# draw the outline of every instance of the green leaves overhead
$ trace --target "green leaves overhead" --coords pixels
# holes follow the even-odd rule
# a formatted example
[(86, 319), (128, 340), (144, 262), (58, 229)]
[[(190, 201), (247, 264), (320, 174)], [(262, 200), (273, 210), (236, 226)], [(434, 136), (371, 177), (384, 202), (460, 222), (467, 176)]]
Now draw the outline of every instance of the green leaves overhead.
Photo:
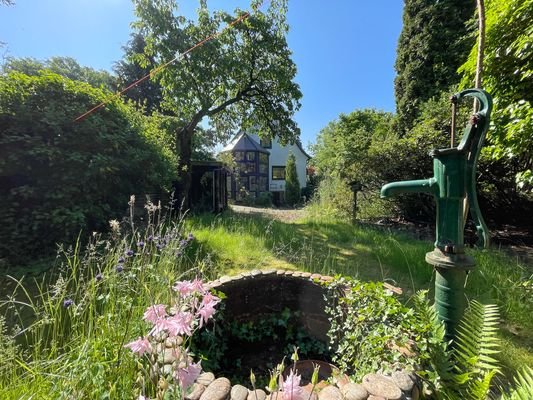
[[(195, 121), (207, 117), (220, 135), (227, 137), (235, 129), (257, 125), (265, 131), (277, 134), (284, 140), (292, 140), (299, 131), (291, 118), (300, 105), (301, 92), (293, 80), (296, 74), (296, 68), (290, 57), (291, 53), (285, 39), (286, 27), (281, 19), (283, 2), (272, 2), (266, 13), (256, 11), (243, 21), (228, 27), (236, 18), (243, 15), (244, 11), (236, 10), (234, 16), (221, 11), (210, 12), (205, 1), (200, 2), (197, 21), (191, 21), (178, 14), (178, 8), (173, 0), (162, 0), (155, 2), (144, 0), (135, 0), (135, 10), (138, 20), (132, 25), (146, 36), (145, 56), (154, 57), (160, 64), (172, 59), (206, 38), (221, 32), (215, 39), (206, 42), (164, 69), (154, 77), (162, 83), (165, 106), (187, 121)], [(278, 21), (272, 20), (272, 15), (278, 15)]]
[[(533, 193), (533, 78), (533, 13), (533, 0), (491, 0), (486, 2), (486, 32), (483, 83), (483, 87), (494, 97), (494, 110), (492, 116), (493, 123), (488, 135), (490, 156), (496, 160), (504, 160), (513, 167), (519, 189), (525, 192)], [(461, 83), (463, 87), (471, 86), (475, 75), (477, 47), (473, 46), (467, 61), (460, 68), (463, 78)]]

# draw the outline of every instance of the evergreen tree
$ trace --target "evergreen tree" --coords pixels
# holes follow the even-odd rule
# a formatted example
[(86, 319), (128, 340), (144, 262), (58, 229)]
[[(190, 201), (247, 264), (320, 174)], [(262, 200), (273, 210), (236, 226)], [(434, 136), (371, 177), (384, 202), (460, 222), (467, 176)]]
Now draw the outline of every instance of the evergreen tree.
[(290, 153), (286, 165), (286, 180), (285, 193), (286, 201), (289, 205), (293, 206), (300, 201), (300, 187), (296, 167), (296, 160), (294, 154)]
[(457, 84), (460, 79), (457, 70), (467, 59), (469, 51), (475, 41), (474, 37), (468, 33), (471, 31), (469, 22), (474, 15), (476, 2), (460, 0), (405, 0), (403, 16), (403, 26), (397, 50), (395, 89), (396, 105), (398, 117), (398, 130), (403, 135), (412, 128), (419, 114), (420, 104), (446, 90), (452, 85)]

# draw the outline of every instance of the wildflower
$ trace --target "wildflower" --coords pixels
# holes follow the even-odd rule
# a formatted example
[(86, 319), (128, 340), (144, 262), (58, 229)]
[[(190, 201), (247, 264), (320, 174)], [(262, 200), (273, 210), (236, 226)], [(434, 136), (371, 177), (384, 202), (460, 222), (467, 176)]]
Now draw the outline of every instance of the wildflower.
[(201, 328), (205, 322), (206, 324), (208, 320), (216, 311), (214, 307), (220, 302), (220, 299), (209, 292), (205, 294), (199, 309), (196, 314), (200, 316), (200, 326)]
[(283, 400), (304, 400), (304, 392), (302, 387), (300, 386), (301, 376), (296, 374), (291, 370), (289, 375), (283, 383)]
[(125, 255), (128, 257), (132, 257), (135, 254), (133, 250), (129, 249), (125, 251)]
[(195, 290), (196, 290), (201, 293), (207, 292), (204, 284), (201, 279), (195, 278), (192, 284)]
[(113, 232), (118, 233), (120, 232), (120, 223), (115, 219), (111, 220), (109, 222), (110, 227)]
[(175, 315), (166, 319), (166, 329), (170, 336), (184, 335), (191, 336), (192, 334), (192, 324), (194, 320), (193, 315), (189, 312), (180, 312)]
[(122, 273), (123, 271), (123, 266), (122, 264), (118, 264), (115, 269), (117, 273)]
[(167, 316), (166, 307), (164, 304), (156, 304), (158, 305), (153, 305), (149, 307), (148, 307), (143, 316), (144, 320), (152, 323), (155, 324), (158, 320)]
[(183, 253), (182, 252), (181, 250), (180, 250), (176, 252), (176, 257), (181, 257)]
[(120, 258), (119, 256), (118, 263), (121, 264), (125, 262), (125, 258), (121, 256)]
[(182, 296), (186, 296), (194, 292), (195, 288), (192, 282), (190, 281), (179, 281), (173, 286), (173, 290), (179, 292)]
[(147, 238), (148, 243), (149, 242), (153, 241), (153, 235), (149, 235)]
[(141, 248), (143, 248), (145, 246), (145, 242), (143, 241), (139, 241), (138, 243), (137, 241), (137, 246)]
[(182, 239), (181, 241), (180, 239), (179, 246), (182, 248), (186, 247), (188, 243), (188, 241), (184, 239)]
[(151, 343), (147, 340), (149, 339), (139, 337), (138, 340), (129, 343), (123, 346), (130, 349), (131, 349), (132, 352), (137, 354), (142, 357), (145, 353), (150, 353), (152, 352), (152, 348)]
[(100, 271), (95, 277), (96, 282), (97, 281), (99, 281), (103, 280), (103, 275)]
[(180, 383), (182, 389), (186, 389), (194, 383), (200, 374), (202, 369), (201, 368), (200, 362), (196, 363), (197, 364), (190, 363), (187, 367), (183, 368), (179, 368), (174, 372), (174, 376)]
[(65, 299), (63, 303), (63, 307), (66, 308), (68, 308), (74, 304), (74, 301), (71, 299)]
[(187, 241), (190, 242), (194, 240), (195, 238), (193, 234), (191, 233), (190, 232), (187, 238)]
[(137, 400), (148, 400), (148, 398), (141, 394), (140, 394)]

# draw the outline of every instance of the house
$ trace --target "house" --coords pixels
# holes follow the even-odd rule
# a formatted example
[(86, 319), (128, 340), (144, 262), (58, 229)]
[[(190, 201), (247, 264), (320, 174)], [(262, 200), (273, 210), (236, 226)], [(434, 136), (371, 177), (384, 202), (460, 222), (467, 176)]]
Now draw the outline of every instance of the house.
[(237, 170), (232, 176), (227, 178), (227, 189), (229, 198), (236, 200), (243, 200), (247, 195), (256, 198), (265, 192), (271, 192), (274, 204), (280, 204), (284, 202), (285, 184), (285, 170), (288, 157), (292, 151), (296, 159), (296, 169), (301, 189), (306, 186), (306, 173), (307, 161), (311, 158), (303, 149), (299, 141), (282, 147), (276, 138), (270, 139), (261, 139), (257, 134), (251, 134), (240, 131), (227, 146), (223, 148), (222, 152), (231, 152), (237, 164)]

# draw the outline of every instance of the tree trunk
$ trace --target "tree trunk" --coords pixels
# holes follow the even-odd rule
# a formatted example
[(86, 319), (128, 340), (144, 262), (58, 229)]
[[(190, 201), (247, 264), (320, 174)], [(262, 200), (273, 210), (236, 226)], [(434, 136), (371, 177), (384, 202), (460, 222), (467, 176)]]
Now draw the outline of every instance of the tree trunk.
[(203, 117), (203, 113), (199, 113), (187, 124), (176, 132), (176, 153), (179, 157), (178, 166), (178, 177), (179, 181), (176, 196), (178, 202), (178, 207), (183, 207), (184, 210), (188, 210), (191, 206), (190, 199), (190, 191), (192, 180), (191, 168), (192, 140), (196, 127)]

